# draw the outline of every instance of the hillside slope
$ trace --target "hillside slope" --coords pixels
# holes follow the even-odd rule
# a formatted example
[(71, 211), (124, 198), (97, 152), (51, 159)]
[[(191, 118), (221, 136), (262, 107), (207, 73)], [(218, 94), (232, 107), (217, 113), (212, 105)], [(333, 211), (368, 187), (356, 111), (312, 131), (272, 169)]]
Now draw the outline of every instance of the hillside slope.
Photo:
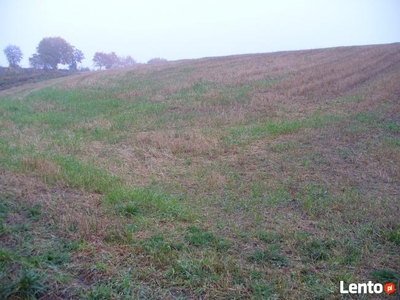
[(339, 282), (391, 282), (398, 284), (400, 277), (400, 206), (399, 202), (400, 178), (400, 44), (391, 44), (208, 58), (84, 74), (0, 92), (0, 261), (2, 268), (0, 272), (0, 297), (32, 295), (39, 298), (148, 299), (340, 299)]

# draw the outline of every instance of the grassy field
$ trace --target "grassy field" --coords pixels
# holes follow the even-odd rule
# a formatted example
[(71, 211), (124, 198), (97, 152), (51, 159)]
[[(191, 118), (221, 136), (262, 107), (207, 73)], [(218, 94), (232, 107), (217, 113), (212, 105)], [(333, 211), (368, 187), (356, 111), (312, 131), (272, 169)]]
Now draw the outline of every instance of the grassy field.
[(75, 73), (63, 70), (38, 70), (19, 68), (15, 69), (11, 68), (4, 68), (0, 67), (0, 91), (8, 89), (13, 87), (20, 86), (26, 84), (38, 82), (54, 78), (69, 76), (70, 75)]
[(397, 299), (399, 293), (389, 296), (339, 295), (339, 282), (400, 282), (400, 44), (392, 44), (199, 59), (84, 74), (27, 85), (0, 92), (0, 298), (81, 299), (381, 299)]

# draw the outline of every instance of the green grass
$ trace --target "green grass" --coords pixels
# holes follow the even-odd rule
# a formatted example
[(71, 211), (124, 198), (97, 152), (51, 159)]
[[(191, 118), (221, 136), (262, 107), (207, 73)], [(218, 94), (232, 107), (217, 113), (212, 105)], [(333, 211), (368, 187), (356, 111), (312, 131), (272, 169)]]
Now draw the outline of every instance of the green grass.
[[(43, 217), (39, 205), (30, 206), (18, 204), (11, 198), (1, 195), (2, 204), (0, 214), (1, 228), (0, 235), (3, 241), (10, 241), (1, 244), (0, 251), (0, 282), (2, 282), (0, 289), (0, 296), (6, 299), (10, 297), (18, 297), (32, 299), (39, 298), (52, 288), (50, 285), (57, 282), (61, 284), (67, 279), (67, 272), (64, 267), (71, 259), (70, 253), (76, 248), (76, 244), (68, 240), (55, 236), (49, 238), (42, 234), (46, 232), (45, 226), (37, 227), (36, 223)], [(25, 222), (21, 224), (13, 221), (18, 215), (27, 217)], [(35, 240), (40, 236), (40, 241)]]
[(140, 188), (119, 187), (121, 188), (114, 188), (106, 195), (105, 200), (115, 206), (117, 210), (121, 212), (124, 215), (134, 218), (139, 215), (155, 214), (164, 219), (168, 219), (189, 220), (193, 219), (194, 214), (190, 212), (188, 208), (176, 196), (170, 195), (155, 187)]
[(289, 264), (289, 260), (283, 256), (279, 254), (278, 247), (272, 245), (268, 248), (263, 250), (258, 250), (252, 254), (248, 255), (248, 260), (253, 263), (258, 264), (265, 265), (269, 265), (267, 264), (273, 265), (277, 267), (281, 267), (286, 266)]
[(293, 121), (281, 121), (277, 122), (273, 121), (268, 121), (261, 124), (243, 125), (236, 126), (230, 129), (224, 139), (229, 145), (242, 145), (251, 143), (258, 139), (268, 137), (268, 136), (275, 137), (282, 135), (294, 133), (299, 131), (304, 126), (304, 122), (297, 120)]
[(218, 251), (225, 251), (229, 249), (231, 245), (230, 245), (229, 241), (226, 240), (220, 237), (215, 236), (212, 232), (205, 231), (198, 227), (194, 226), (189, 226), (187, 230), (188, 230), (188, 234), (185, 236), (185, 240), (189, 243), (189, 245), (195, 246), (197, 247), (206, 246), (214, 248)]

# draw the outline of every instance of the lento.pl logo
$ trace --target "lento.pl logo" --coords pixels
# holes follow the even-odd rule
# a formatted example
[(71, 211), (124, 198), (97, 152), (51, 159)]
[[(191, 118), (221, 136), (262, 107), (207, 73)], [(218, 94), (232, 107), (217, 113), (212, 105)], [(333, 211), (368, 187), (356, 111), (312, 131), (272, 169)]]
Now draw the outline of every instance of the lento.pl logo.
[(389, 295), (393, 294), (396, 290), (396, 285), (393, 283), (387, 283), (383, 284), (379, 283), (373, 283), (372, 281), (368, 281), (368, 283), (350, 283), (347, 288), (342, 280), (341, 282), (340, 280), (340, 293), (343, 294), (381, 294), (384, 292)]

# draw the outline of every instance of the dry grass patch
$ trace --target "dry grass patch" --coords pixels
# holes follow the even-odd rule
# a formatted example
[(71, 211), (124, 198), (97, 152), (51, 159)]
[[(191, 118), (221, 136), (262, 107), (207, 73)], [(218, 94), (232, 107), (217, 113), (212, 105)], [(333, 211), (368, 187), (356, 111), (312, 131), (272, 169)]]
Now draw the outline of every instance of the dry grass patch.
[(60, 168), (52, 162), (49, 161), (43, 158), (37, 157), (23, 157), (21, 162), (23, 167), (29, 171), (38, 174), (46, 176), (53, 176), (60, 172)]
[(213, 152), (217, 151), (218, 142), (216, 138), (203, 135), (200, 131), (189, 131), (180, 133), (176, 132), (167, 133), (163, 132), (139, 132), (136, 136), (136, 141), (137, 147), (144, 149), (148, 147), (157, 149), (161, 151), (166, 151), (175, 156), (179, 156), (179, 154), (194, 156), (203, 155), (209, 155)]
[[(3, 173), (0, 177), (2, 190), (10, 194), (15, 201), (33, 207), (38, 204), (45, 213), (45, 220), (42, 222), (48, 222), (58, 228), (59, 232), (75, 240), (102, 240), (108, 233), (111, 228), (121, 229), (122, 225), (121, 220), (117, 217), (113, 217), (106, 211), (101, 203), (99, 194), (91, 194), (78, 191), (65, 189), (60, 185), (48, 186), (40, 180), (21, 174)], [(29, 167), (34, 167), (37, 172), (44, 173), (55, 170), (57, 168), (50, 163), (42, 160), (26, 161)]]

